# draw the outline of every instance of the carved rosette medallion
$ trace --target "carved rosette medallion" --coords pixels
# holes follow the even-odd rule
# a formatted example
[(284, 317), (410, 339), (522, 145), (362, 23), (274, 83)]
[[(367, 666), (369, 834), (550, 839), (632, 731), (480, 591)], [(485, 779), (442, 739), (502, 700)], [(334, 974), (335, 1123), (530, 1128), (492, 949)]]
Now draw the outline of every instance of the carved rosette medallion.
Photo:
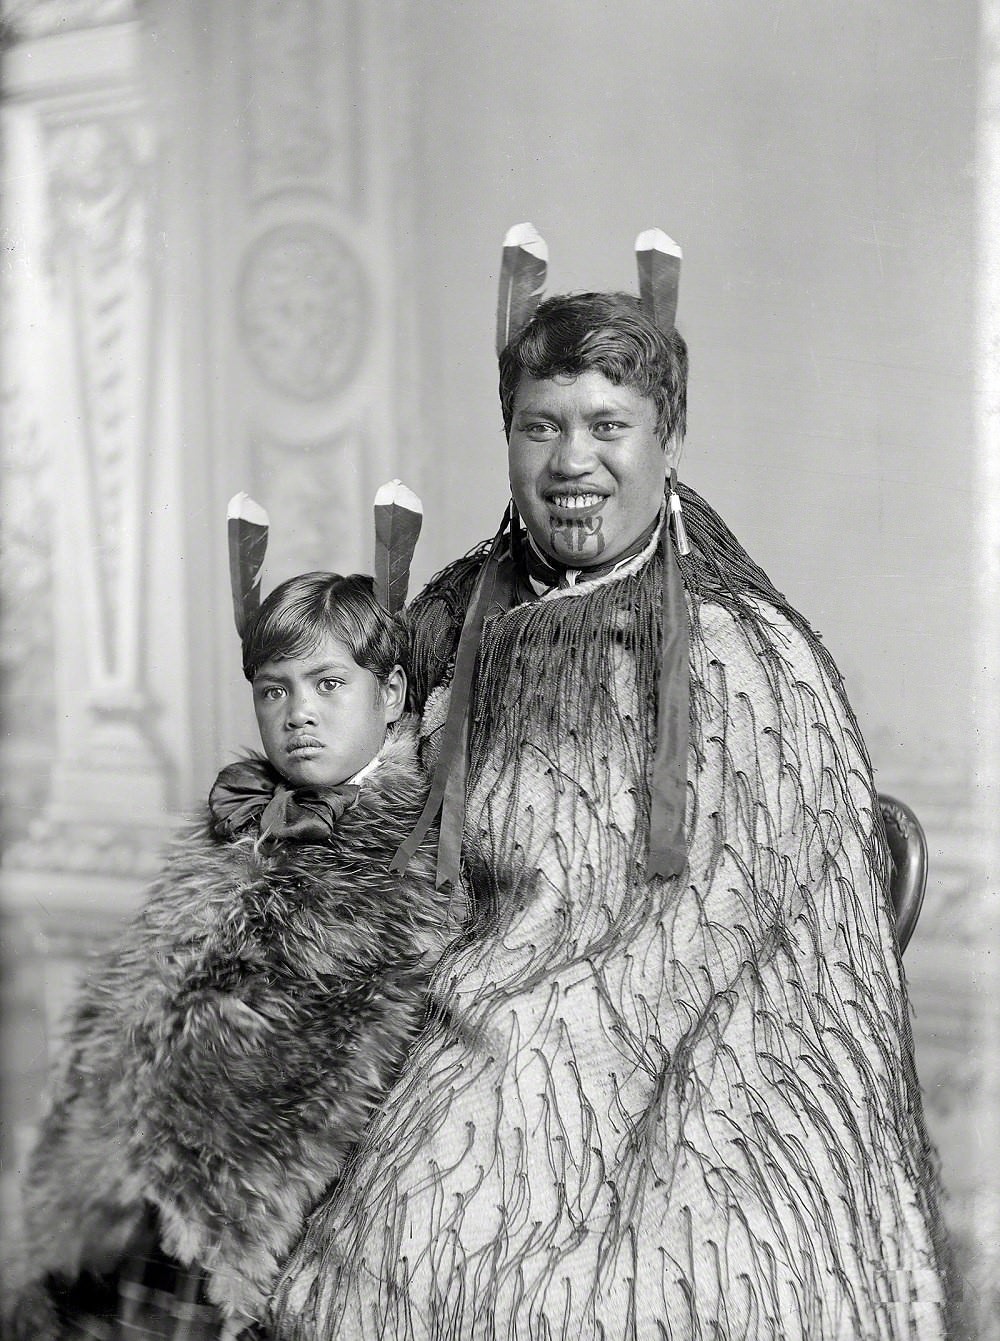
[(310, 220), (277, 225), (258, 238), (248, 251), (239, 285), (239, 324), (244, 347), (252, 365), (269, 388), (293, 399), (311, 402), (327, 399), (346, 387), (356, 375), (363, 359), (372, 304), (367, 275), (354, 249), (330, 227)]

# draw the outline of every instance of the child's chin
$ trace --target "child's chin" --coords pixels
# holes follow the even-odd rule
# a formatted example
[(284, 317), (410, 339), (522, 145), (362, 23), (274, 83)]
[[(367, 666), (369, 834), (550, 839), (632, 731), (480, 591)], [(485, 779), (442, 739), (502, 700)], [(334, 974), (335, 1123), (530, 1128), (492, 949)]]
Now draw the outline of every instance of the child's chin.
[(328, 766), (324, 767), (318, 761), (314, 762), (304, 761), (300, 764), (284, 769), (285, 779), (294, 786), (329, 787), (337, 785), (346, 780), (347, 775), (343, 775), (341, 770), (331, 770)]

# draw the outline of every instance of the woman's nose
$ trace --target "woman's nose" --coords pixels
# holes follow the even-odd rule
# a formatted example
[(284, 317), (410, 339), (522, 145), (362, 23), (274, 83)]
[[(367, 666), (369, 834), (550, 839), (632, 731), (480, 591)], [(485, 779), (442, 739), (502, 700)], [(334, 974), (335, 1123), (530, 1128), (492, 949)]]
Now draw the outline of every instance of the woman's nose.
[(565, 478), (574, 478), (588, 473), (593, 467), (595, 458), (592, 438), (585, 427), (566, 430), (560, 437), (551, 464), (552, 474)]

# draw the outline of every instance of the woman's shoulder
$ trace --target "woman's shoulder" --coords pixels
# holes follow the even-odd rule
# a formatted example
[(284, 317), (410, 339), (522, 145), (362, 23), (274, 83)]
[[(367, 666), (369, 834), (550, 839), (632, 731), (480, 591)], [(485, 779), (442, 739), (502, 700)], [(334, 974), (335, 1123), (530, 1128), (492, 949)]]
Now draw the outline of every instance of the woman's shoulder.
[(727, 714), (734, 712), (737, 700), (745, 703), (758, 727), (769, 719), (779, 735), (801, 737), (795, 748), (800, 749), (805, 738), (813, 739), (816, 733), (867, 780), (871, 771), (867, 750), (839, 668), (823, 641), (798, 612), (757, 597), (742, 603), (739, 610), (713, 601), (703, 601), (696, 615), (697, 636), (692, 641), (692, 669), (710, 700), (726, 705)]
[(460, 601), (470, 591), (490, 549), (491, 541), (487, 539), (478, 543), (463, 555), (450, 562), (432, 576), (408, 607), (409, 612), (417, 614), (431, 604), (443, 602), (449, 604), (456, 599)]
[(699, 639), (711, 656), (730, 658), (735, 665), (745, 660), (749, 664), (758, 664), (762, 661), (785, 667), (788, 674), (800, 679), (827, 684), (838, 693), (843, 692), (843, 679), (836, 662), (819, 635), (802, 615), (787, 605), (779, 606), (759, 596), (744, 596), (738, 606), (708, 598), (698, 603), (696, 618)]

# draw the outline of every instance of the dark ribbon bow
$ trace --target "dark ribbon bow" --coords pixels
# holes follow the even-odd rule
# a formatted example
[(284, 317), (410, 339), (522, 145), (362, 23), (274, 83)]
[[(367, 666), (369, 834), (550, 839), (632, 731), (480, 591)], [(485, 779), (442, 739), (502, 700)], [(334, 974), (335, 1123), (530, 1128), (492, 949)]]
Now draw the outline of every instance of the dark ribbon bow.
[(215, 833), (224, 838), (234, 838), (256, 823), (262, 838), (321, 843), (328, 841), (334, 828), (345, 812), (356, 803), (361, 788), (357, 784), (344, 783), (326, 787), (291, 786), (263, 759), (251, 758), (228, 765), (220, 772), (210, 792), (209, 803)]

